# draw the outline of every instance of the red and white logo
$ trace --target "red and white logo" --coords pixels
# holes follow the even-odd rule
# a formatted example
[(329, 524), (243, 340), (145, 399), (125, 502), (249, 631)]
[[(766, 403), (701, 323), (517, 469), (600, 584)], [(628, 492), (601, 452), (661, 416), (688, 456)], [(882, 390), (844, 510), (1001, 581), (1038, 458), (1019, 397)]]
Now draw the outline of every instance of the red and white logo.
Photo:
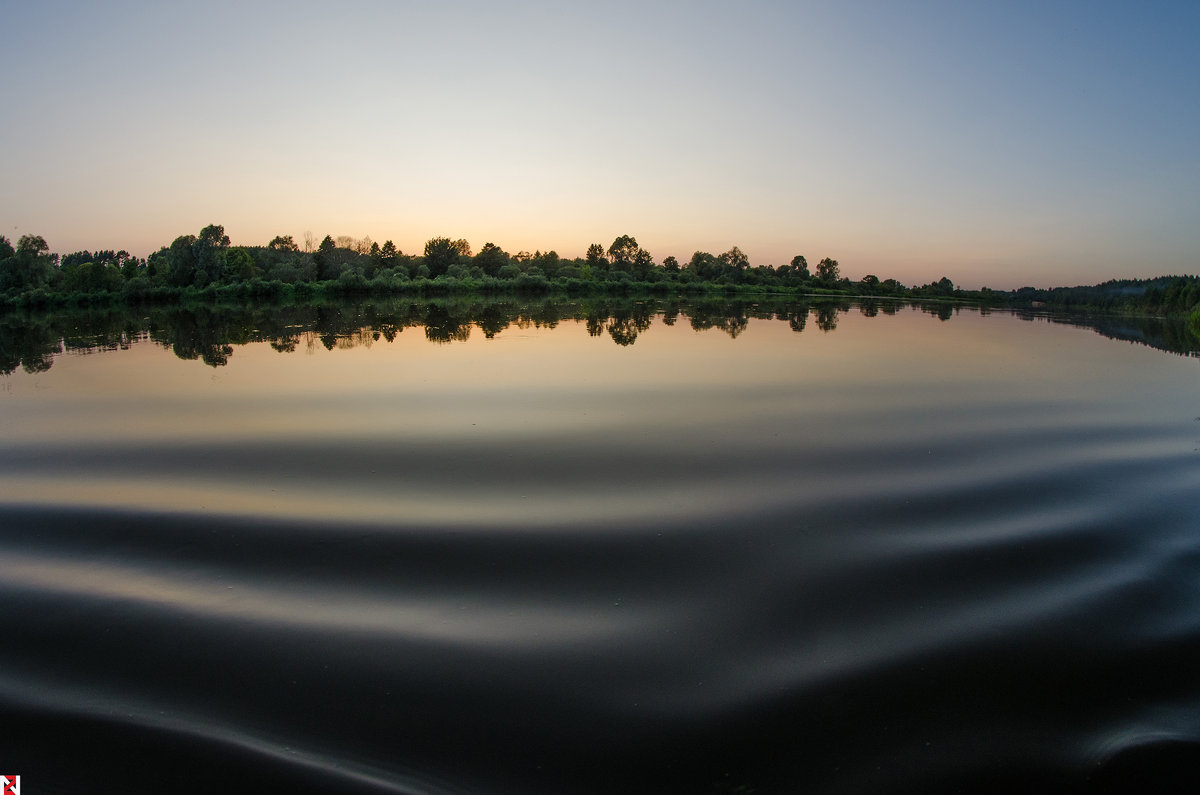
[(1, 795), (20, 795), (20, 775), (0, 775), (0, 783), (3, 787)]

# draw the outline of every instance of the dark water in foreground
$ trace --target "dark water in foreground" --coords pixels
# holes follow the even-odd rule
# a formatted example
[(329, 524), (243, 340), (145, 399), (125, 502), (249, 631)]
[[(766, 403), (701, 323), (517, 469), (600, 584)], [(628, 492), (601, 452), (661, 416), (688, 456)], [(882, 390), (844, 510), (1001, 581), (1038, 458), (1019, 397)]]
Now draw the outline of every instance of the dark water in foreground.
[(546, 316), (456, 315), (453, 306), (361, 322), (360, 309), (333, 310), (342, 324), (296, 320), (271, 331), (210, 317), (181, 340), (157, 328), (106, 329), (91, 347), (86, 334), (0, 379), (0, 770), (23, 775), (24, 792), (814, 792), (1197, 792), (1200, 728), (1200, 361), (1067, 326), (997, 314), (793, 306), (759, 315), (685, 306), (677, 316), (640, 305)]

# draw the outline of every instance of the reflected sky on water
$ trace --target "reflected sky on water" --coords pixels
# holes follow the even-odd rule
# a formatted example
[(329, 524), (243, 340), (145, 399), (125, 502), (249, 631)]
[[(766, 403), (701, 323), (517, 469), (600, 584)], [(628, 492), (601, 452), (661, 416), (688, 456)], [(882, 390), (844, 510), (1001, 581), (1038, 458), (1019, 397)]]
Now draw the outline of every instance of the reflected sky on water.
[(1200, 361), (1169, 352), (1046, 318), (897, 306), (678, 307), (539, 309), (543, 321), (431, 304), (410, 308), (402, 319), (357, 307), (302, 309), (303, 318), (210, 314), (113, 320), (66, 333), (67, 321), (39, 321), (5, 343), (36, 364), (0, 377), (0, 616), (0, 714), (27, 727), (5, 758), (67, 791), (87, 778), (86, 747), (118, 760), (129, 747), (157, 749), (153, 761), (119, 769), (138, 791), (196, 791), (189, 776), (216, 763), (264, 786), (370, 792), (696, 792), (1096, 791), (1089, 781), (1164, 780), (1200, 741), (1200, 556), (1195, 509), (1200, 493)]

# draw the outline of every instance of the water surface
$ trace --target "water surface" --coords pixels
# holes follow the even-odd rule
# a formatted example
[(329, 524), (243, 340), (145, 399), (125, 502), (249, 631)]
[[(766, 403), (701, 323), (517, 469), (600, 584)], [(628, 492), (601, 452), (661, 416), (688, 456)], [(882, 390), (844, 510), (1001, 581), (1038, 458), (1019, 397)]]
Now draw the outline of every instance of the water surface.
[(99, 768), (133, 791), (207, 791), (216, 776), (235, 790), (406, 792), (738, 792), (1119, 791), (1132, 780), (1149, 789), (1191, 774), (1200, 739), (1200, 362), (1044, 318), (890, 305), (431, 304), (321, 307), (268, 316), (244, 310), (86, 322), (42, 319), (7, 335), (13, 370), (0, 381), (0, 762), (33, 791), (92, 791)]

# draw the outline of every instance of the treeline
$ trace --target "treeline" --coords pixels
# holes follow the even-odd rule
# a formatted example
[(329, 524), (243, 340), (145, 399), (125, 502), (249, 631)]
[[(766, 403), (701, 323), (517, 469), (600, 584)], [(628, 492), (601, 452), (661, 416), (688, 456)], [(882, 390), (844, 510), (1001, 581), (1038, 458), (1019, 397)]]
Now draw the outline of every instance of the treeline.
[(753, 265), (737, 245), (720, 254), (696, 251), (684, 263), (669, 255), (659, 261), (630, 235), (620, 235), (608, 246), (593, 242), (582, 257), (566, 258), (554, 251), (508, 252), (489, 241), (476, 252), (466, 239), (430, 238), (420, 253), (406, 254), (389, 241), (326, 236), (319, 242), (307, 234), (303, 247), (290, 236), (277, 236), (262, 246), (234, 246), (220, 224), (178, 238), (142, 260), (124, 250), (80, 251), (58, 256), (39, 235), (22, 235), (15, 245), (0, 235), (0, 306), (55, 306), (106, 303), (172, 303), (195, 298), (206, 300), (239, 299), (288, 301), (344, 295), (520, 292), (551, 294), (670, 295), (768, 293), (967, 300), (992, 305), (1035, 306), (1129, 314), (1168, 315), (1193, 313), (1200, 333), (1200, 277), (1166, 276), (1153, 279), (1116, 280), (1093, 286), (1045, 289), (1026, 287), (1009, 292), (960, 290), (947, 276), (923, 285), (906, 286), (897, 280), (869, 274), (854, 282), (842, 274), (838, 261), (826, 256), (811, 267), (805, 255), (797, 255), (784, 265)]
[(1187, 314), (1200, 306), (1200, 277), (1171, 275), (1147, 279), (1133, 279), (1111, 280), (1097, 285), (1040, 289), (1024, 287), (1011, 293), (1022, 304), (1042, 304), (1057, 307), (1118, 313), (1131, 313), (1151, 315), (1170, 315)]
[(993, 292), (968, 293), (958, 290), (948, 278), (913, 288), (870, 274), (855, 282), (842, 276), (837, 260), (825, 257), (810, 269), (806, 256), (797, 255), (786, 265), (753, 265), (736, 245), (720, 255), (696, 250), (685, 263), (670, 255), (658, 261), (630, 235), (619, 236), (607, 247), (594, 242), (582, 257), (566, 258), (553, 251), (509, 253), (489, 241), (475, 253), (466, 239), (430, 238), (420, 254), (405, 254), (389, 241), (327, 236), (318, 243), (310, 237), (302, 248), (291, 236), (277, 236), (262, 246), (233, 246), (221, 225), (208, 225), (196, 235), (183, 235), (142, 260), (124, 251), (74, 252), (58, 257), (41, 236), (23, 235), (15, 246), (0, 235), (0, 299), (11, 306), (82, 304), (120, 300), (139, 302), (167, 301), (198, 295), (220, 298), (305, 298), (313, 295), (494, 291), (593, 293), (779, 292), (904, 297), (994, 298)]

